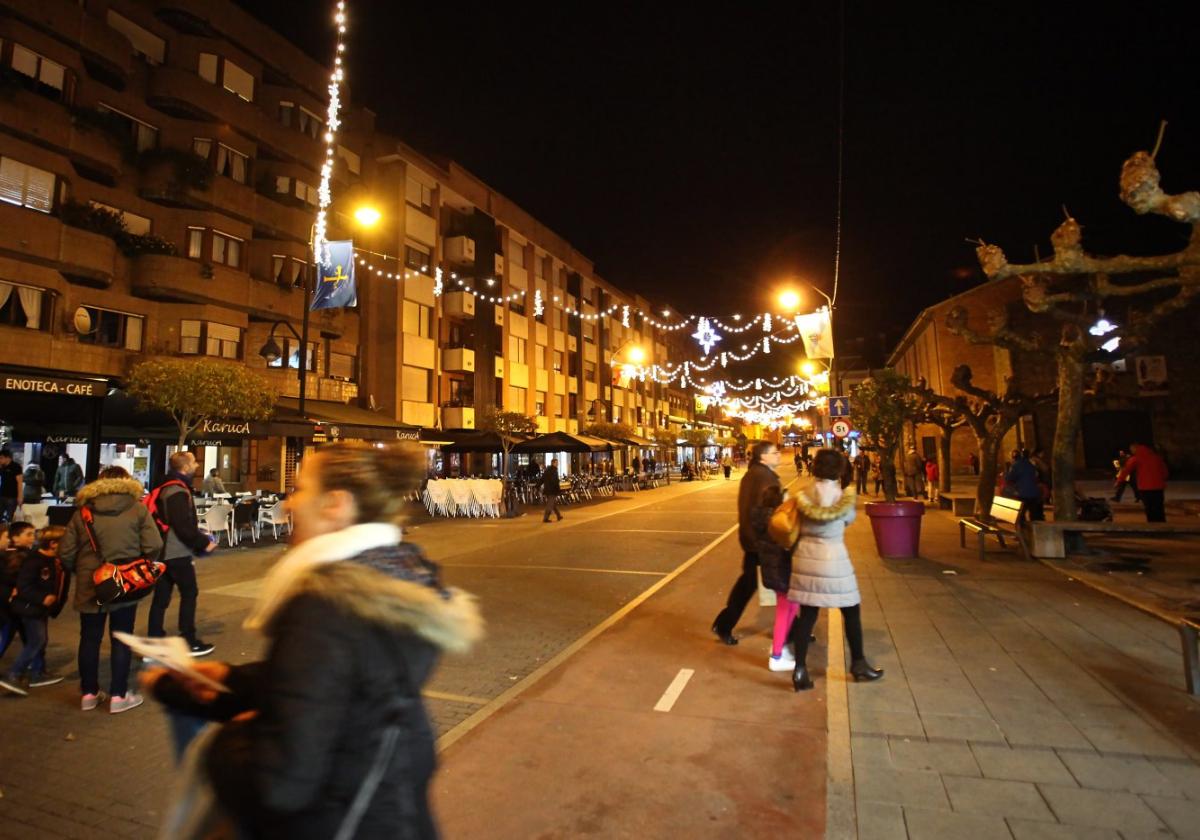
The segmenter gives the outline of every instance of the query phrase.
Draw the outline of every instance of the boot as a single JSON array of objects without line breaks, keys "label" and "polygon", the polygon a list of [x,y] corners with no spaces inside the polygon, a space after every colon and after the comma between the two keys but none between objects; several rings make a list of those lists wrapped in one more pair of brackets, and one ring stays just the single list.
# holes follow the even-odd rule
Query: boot
[{"label": "boot", "polygon": [[795,692],[810,690],[815,686],[805,665],[801,664],[797,664],[792,675],[792,684]]},{"label": "boot", "polygon": [[738,639],[730,632],[722,631],[719,627],[717,622],[714,622],[711,628],[712,631],[724,644],[732,646],[738,644]]},{"label": "boot", "polygon": [[853,661],[850,671],[856,682],[861,681],[874,681],[880,679],[884,673],[883,669],[875,669],[865,658]]}]

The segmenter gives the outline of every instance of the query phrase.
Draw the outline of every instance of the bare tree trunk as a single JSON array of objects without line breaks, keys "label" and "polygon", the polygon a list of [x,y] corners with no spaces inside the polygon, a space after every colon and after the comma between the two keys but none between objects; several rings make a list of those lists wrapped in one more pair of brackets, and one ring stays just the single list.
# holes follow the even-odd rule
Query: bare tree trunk
[{"label": "bare tree trunk", "polygon": [[939,485],[940,492],[952,491],[951,473],[952,469],[951,458],[951,446],[954,427],[942,427],[939,439],[938,455]]},{"label": "bare tree trunk", "polygon": [[1055,521],[1074,521],[1076,517],[1075,490],[1075,448],[1081,425],[1083,390],[1083,357],[1072,348],[1058,353],[1058,397],[1055,436],[1052,452],[1052,467],[1054,514]]},{"label": "bare tree trunk", "polygon": [[977,436],[977,442],[980,470],[976,487],[976,505],[975,516],[982,518],[987,517],[994,499],[999,469],[999,451],[1006,429],[999,430],[993,429],[985,436],[981,438]]},{"label": "bare tree trunk", "polygon": [[886,502],[896,502],[898,494],[896,459],[896,447],[893,446],[881,454],[880,465],[884,494]]}]

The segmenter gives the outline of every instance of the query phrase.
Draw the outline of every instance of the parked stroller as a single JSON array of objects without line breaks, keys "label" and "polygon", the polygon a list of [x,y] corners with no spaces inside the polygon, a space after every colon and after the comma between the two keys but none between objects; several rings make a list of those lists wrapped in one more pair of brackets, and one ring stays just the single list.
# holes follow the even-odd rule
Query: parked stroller
[{"label": "parked stroller", "polygon": [[1087,497],[1076,491],[1075,496],[1077,515],[1078,521],[1113,521],[1113,514],[1109,502],[1105,498]]}]

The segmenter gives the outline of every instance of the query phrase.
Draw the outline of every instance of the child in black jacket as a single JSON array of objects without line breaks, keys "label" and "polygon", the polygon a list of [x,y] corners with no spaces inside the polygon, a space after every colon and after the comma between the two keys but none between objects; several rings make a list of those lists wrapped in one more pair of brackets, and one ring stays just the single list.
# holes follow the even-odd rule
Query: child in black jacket
[{"label": "child in black jacket", "polygon": [[[33,667],[44,661],[45,650],[48,642],[48,625],[52,609],[57,604],[58,580],[61,574],[58,557],[58,544],[65,532],[61,526],[52,526],[42,530],[38,538],[37,551],[26,551],[17,575],[16,592],[9,604],[10,611],[20,619],[24,629],[24,647],[6,676],[0,680],[0,687],[20,695],[26,695],[30,684],[47,685],[59,682],[61,678]],[[33,669],[32,679],[24,672]]]}]

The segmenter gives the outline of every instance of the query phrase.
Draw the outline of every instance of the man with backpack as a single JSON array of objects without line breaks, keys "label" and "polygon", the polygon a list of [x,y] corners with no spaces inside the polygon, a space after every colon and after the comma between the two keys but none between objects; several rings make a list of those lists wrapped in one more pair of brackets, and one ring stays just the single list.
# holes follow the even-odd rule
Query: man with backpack
[{"label": "man with backpack", "polygon": [[164,538],[162,559],[167,569],[156,584],[150,611],[148,635],[152,637],[165,637],[164,620],[171,600],[173,588],[177,585],[180,591],[179,634],[184,637],[193,656],[204,656],[214,651],[214,646],[199,639],[196,633],[195,618],[198,589],[193,556],[211,553],[217,544],[199,530],[193,498],[192,483],[198,465],[193,453],[180,451],[170,455],[168,476],[145,500]]}]

